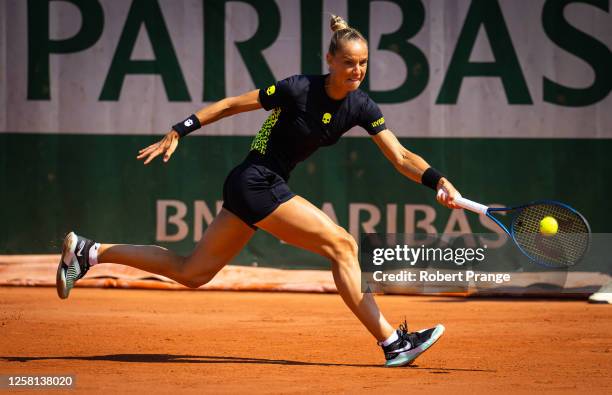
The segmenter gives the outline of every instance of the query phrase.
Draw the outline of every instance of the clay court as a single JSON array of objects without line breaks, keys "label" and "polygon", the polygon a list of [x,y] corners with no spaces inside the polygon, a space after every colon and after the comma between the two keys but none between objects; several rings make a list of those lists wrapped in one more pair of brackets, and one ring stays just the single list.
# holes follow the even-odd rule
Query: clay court
[{"label": "clay court", "polygon": [[[612,14],[609,0],[437,0],[341,1],[163,0],[0,0],[0,327],[0,394],[363,394],[612,394],[612,210],[608,210],[612,169]],[[364,299],[357,287],[357,262],[361,263],[361,292],[380,292],[375,301],[394,329],[406,319],[409,333],[443,323],[446,333],[410,366],[386,369],[383,350],[356,317],[386,340],[390,364],[421,351],[440,331],[389,337],[370,299]],[[8,386],[11,377],[74,377],[71,388]],[[408,267],[428,275],[415,281],[401,277]]]},{"label": "clay court", "polygon": [[68,300],[59,300],[53,287],[22,287],[0,286],[0,324],[2,328],[0,366],[1,374],[75,374],[77,392],[128,392],[167,393],[173,391],[200,393],[392,393],[424,392],[431,393],[488,393],[492,392],[605,393],[612,389],[612,349],[609,334],[612,330],[612,316],[607,305],[591,305],[582,300],[490,299],[474,298],[381,296],[377,299],[386,315],[396,324],[406,315],[411,330],[441,322],[448,328],[441,340],[415,362],[414,367],[391,369],[382,367],[383,357],[379,349],[336,294],[265,292],[168,291],[77,288]]}]

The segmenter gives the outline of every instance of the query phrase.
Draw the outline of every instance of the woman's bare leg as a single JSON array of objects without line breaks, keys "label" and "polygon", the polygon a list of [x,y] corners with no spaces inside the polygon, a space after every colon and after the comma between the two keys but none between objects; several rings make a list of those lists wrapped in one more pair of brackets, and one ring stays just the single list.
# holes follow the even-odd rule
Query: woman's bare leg
[{"label": "woman's bare leg", "polygon": [[256,231],[250,227],[229,211],[222,209],[207,229],[191,255],[184,257],[162,247],[150,245],[127,245],[101,244],[98,253],[98,263],[115,263],[122,264],[165,276],[189,287],[196,288],[208,282],[243,248]]},{"label": "woman's bare leg", "polygon": [[371,293],[361,293],[361,275],[357,253],[357,244],[350,234],[336,224],[324,213],[305,199],[298,195],[281,205],[270,215],[255,225],[288,243],[313,252],[328,258],[332,261],[332,271],[337,288],[345,303],[378,341],[385,340],[393,333],[393,329],[381,313]]}]

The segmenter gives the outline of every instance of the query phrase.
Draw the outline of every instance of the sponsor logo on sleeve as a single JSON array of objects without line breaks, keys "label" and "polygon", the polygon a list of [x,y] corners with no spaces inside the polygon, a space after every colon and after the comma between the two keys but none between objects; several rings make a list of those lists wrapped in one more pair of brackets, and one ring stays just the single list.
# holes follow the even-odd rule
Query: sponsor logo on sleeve
[{"label": "sponsor logo on sleeve", "polygon": [[386,122],[385,121],[384,117],[381,117],[381,118],[371,123],[372,128],[373,127],[377,127],[382,125]]}]

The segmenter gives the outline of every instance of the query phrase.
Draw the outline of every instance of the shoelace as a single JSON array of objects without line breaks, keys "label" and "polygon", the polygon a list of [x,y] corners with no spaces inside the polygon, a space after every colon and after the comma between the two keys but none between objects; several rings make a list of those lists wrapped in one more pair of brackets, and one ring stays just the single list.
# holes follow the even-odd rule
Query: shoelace
[{"label": "shoelace", "polygon": [[399,329],[402,333],[403,334],[408,334],[408,327],[407,322],[405,317],[404,322],[399,325]]},{"label": "shoelace", "polygon": [[412,348],[416,347],[422,343],[422,341],[420,338],[420,333],[418,332],[408,332],[408,327],[407,322],[405,317],[403,324],[402,322],[399,326],[399,330],[401,331],[400,336],[404,339],[410,342],[411,348]]}]

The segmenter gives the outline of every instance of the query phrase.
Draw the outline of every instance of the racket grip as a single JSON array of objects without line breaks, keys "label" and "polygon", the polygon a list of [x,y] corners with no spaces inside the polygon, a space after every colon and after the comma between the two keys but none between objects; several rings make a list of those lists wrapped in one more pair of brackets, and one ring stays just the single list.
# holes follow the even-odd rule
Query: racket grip
[{"label": "racket grip", "polygon": [[462,197],[459,197],[454,199],[454,203],[463,208],[474,212],[480,214],[486,215],[487,213],[488,207],[479,203],[470,200]]}]

